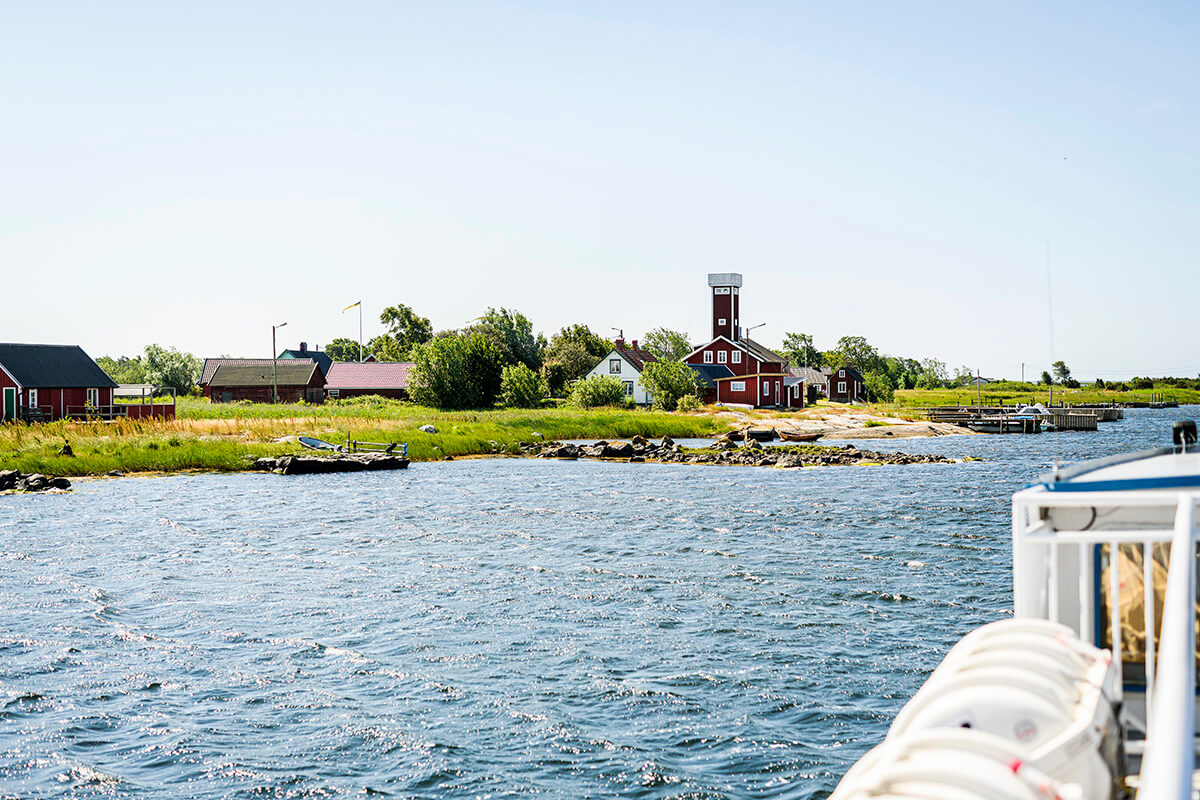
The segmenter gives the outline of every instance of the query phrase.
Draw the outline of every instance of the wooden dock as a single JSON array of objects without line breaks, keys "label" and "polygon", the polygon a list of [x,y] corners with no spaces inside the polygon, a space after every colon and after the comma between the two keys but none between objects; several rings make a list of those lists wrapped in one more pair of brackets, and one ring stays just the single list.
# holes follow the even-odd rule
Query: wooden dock
[{"label": "wooden dock", "polygon": [[1032,420],[1036,425],[1029,425],[1030,420],[1016,418],[1018,406],[950,406],[925,409],[930,422],[943,422],[961,425],[981,432],[1010,433],[1035,433],[1048,429],[1065,430],[1096,431],[1100,421],[1115,421],[1121,418],[1120,409],[1108,408],[1053,407],[1046,409],[1046,414],[1042,419]]}]

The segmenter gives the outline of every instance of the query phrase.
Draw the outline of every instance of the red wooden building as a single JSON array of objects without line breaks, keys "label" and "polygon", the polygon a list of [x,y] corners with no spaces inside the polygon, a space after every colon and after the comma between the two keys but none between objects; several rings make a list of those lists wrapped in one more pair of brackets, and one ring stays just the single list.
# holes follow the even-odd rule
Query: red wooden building
[{"label": "red wooden building", "polygon": [[65,417],[112,416],[113,392],[117,385],[78,345],[0,344],[0,421],[50,421]]},{"label": "red wooden building", "polygon": [[832,371],[829,380],[829,397],[831,401],[848,403],[868,400],[863,376],[853,367],[849,365],[844,365]]},{"label": "red wooden building", "polygon": [[684,358],[684,362],[696,368],[706,386],[704,401],[725,404],[741,404],[757,407],[803,407],[803,386],[790,379],[787,358],[745,336],[740,323],[740,291],[743,277],[737,273],[708,274],[708,283],[712,290],[712,340],[696,349]]},{"label": "red wooden building", "polygon": [[409,370],[413,365],[409,362],[333,362],[327,371],[325,388],[327,397],[331,399],[373,395],[396,399],[405,399],[409,398],[408,385]]},{"label": "red wooden building", "polygon": [[272,366],[270,359],[262,366],[222,364],[217,367],[209,381],[206,392],[212,402],[228,402],[247,401],[261,403],[271,403],[276,390],[280,403],[295,403],[303,400],[310,403],[321,403],[324,398],[325,379],[318,365],[310,360],[280,359]]}]

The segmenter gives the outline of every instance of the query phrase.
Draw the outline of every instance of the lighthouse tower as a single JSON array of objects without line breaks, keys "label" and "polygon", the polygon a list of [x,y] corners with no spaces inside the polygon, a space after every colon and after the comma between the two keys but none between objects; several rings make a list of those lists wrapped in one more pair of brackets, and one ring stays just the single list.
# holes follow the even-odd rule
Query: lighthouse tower
[{"label": "lighthouse tower", "polygon": [[740,301],[739,294],[742,283],[742,275],[738,273],[709,273],[708,284],[712,290],[712,338],[724,337],[735,342],[740,341]]}]

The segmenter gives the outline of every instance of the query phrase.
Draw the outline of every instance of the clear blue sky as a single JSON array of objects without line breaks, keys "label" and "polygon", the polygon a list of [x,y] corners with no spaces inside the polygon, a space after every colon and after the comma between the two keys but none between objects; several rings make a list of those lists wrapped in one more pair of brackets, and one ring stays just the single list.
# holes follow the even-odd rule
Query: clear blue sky
[{"label": "clear blue sky", "polygon": [[203,355],[269,356],[271,323],[286,322],[279,346],[357,336],[357,316],[341,308],[363,299],[367,337],[378,332],[382,307],[405,302],[440,328],[460,327],[490,306],[520,309],[548,336],[572,322],[634,338],[659,325],[709,337],[707,272],[742,272],[744,324],[766,323],[754,336],[774,346],[787,331],[809,332],[827,349],[842,335],[863,335],[885,353],[963,364],[990,376],[1036,375],[1059,357],[1081,378],[1200,373],[1200,268],[1200,9],[1187,3],[397,3],[2,3],[0,7],[0,298],[0,341],[80,343],[92,356],[135,354],[151,341]]}]

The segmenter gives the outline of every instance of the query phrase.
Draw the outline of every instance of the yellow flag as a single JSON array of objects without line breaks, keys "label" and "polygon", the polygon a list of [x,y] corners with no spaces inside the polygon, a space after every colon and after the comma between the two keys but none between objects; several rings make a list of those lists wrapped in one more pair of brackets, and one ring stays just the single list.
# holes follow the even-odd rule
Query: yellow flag
[{"label": "yellow flag", "polygon": [[359,306],[361,306],[361,301],[359,301],[343,309],[343,312]]}]

